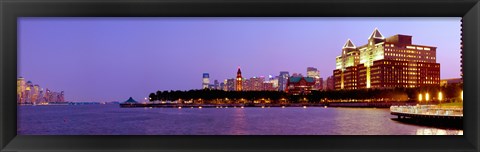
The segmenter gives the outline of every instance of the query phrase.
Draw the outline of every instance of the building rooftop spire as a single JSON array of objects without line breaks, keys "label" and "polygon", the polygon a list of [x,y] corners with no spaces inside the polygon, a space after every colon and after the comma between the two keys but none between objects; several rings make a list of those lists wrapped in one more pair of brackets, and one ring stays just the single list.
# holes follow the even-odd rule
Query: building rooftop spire
[{"label": "building rooftop spire", "polygon": [[240,66],[238,66],[237,74],[240,74],[241,73]]},{"label": "building rooftop spire", "polygon": [[350,39],[349,38],[343,47],[344,48],[356,48],[356,47]]},{"label": "building rooftop spire", "polygon": [[379,32],[378,28],[375,28],[374,30],[368,39],[374,38],[377,39],[384,39],[384,36]]}]

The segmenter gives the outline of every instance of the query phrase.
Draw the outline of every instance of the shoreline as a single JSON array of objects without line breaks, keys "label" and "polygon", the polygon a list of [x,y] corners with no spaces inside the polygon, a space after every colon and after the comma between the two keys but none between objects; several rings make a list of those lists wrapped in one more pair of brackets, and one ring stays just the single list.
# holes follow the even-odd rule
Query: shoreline
[{"label": "shoreline", "polygon": [[144,103],[123,103],[119,104],[121,108],[178,108],[192,108],[190,107],[197,108],[228,108],[255,107],[259,108],[278,107],[331,107],[344,107],[367,108],[389,108],[393,105],[416,105],[417,103],[393,102],[357,102],[353,103],[316,103],[314,104],[310,103],[301,104],[303,103],[293,104],[166,104]]}]

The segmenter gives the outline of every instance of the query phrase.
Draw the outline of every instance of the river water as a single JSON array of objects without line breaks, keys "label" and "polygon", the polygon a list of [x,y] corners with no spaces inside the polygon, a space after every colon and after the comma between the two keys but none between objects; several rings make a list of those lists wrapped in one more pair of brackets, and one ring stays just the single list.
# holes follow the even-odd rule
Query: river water
[{"label": "river water", "polygon": [[422,134],[431,135],[454,135],[463,134],[463,130],[444,128],[438,128],[408,124],[392,120],[395,116],[390,115],[389,109],[363,108],[356,108],[292,107],[282,108],[278,107],[264,108],[192,108],[184,108],[180,109],[172,108],[121,108],[115,104],[109,104],[101,105],[96,105],[26,106],[18,106],[17,134],[22,135],[418,135]]}]

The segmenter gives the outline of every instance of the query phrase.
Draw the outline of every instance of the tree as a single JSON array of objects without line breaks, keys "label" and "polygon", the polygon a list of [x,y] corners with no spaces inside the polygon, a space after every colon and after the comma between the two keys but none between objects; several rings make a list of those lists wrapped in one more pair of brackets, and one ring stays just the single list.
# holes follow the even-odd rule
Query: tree
[{"label": "tree", "polygon": [[149,101],[154,102],[152,101],[156,100],[156,97],[155,93],[150,93],[149,97]]}]

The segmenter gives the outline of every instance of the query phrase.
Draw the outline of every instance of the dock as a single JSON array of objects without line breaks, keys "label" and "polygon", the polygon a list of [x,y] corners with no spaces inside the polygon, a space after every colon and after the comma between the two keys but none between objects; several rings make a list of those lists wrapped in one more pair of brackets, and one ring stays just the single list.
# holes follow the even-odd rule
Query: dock
[{"label": "dock", "polygon": [[433,126],[441,126],[458,128],[463,126],[463,108],[449,108],[441,107],[434,105],[418,105],[414,106],[391,106],[390,109],[391,115],[396,115],[397,119],[396,120],[404,122]]}]

